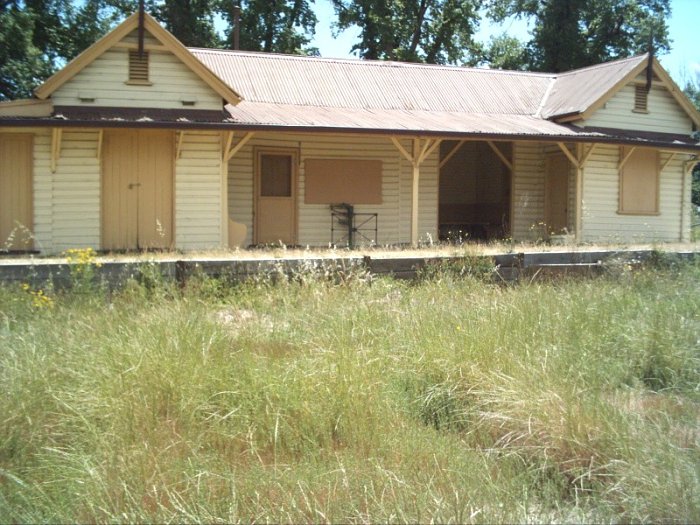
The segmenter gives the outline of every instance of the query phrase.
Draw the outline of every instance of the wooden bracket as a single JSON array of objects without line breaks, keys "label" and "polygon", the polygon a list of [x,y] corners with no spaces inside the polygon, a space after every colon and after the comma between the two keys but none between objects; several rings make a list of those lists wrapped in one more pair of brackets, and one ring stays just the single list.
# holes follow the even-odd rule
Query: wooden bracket
[{"label": "wooden bracket", "polygon": [[570,161],[577,169],[581,167],[580,166],[578,159],[573,155],[569,149],[565,144],[561,142],[557,142],[557,144],[560,149],[567,157]]},{"label": "wooden bracket", "polygon": [[629,149],[625,155],[624,151],[625,151],[623,147],[620,147],[620,160],[618,166],[618,170],[622,170],[624,166],[630,158],[636,149],[635,145]]},{"label": "wooden bracket", "polygon": [[[226,154],[225,159],[226,161],[230,161],[236,153],[238,153],[243,146],[254,136],[255,132],[247,132],[238,142],[238,143],[229,150],[227,149],[225,153]],[[230,138],[233,140],[233,133]]]},{"label": "wooden bracket", "polygon": [[582,154],[579,160],[579,167],[581,168],[585,167],[585,166],[591,155],[595,149],[598,145],[597,143],[594,143],[590,145],[589,149]]},{"label": "wooden bracket", "polygon": [[183,141],[184,141],[185,131],[178,131],[177,134],[176,148],[175,157],[176,160],[179,160],[181,157]]},{"label": "wooden bracket", "polygon": [[676,156],[676,153],[671,153],[667,159],[663,163],[662,161],[660,169],[659,171],[661,172],[673,161]]},{"label": "wooden bracket", "polygon": [[502,152],[495,144],[493,141],[487,141],[487,143],[493,151],[510,171],[513,172],[513,164]]},{"label": "wooden bracket", "polygon": [[102,153],[103,141],[104,135],[104,131],[105,130],[101,129],[98,132],[97,141],[97,145],[96,158],[99,162],[101,161]]},{"label": "wooden bracket", "polygon": [[439,164],[439,168],[442,168],[461,148],[466,142],[466,140],[461,140],[446,154],[440,162]]},{"label": "wooden bracket", "polygon": [[402,146],[400,142],[397,138],[392,136],[391,139],[395,146],[404,157],[413,165],[414,161],[413,156],[408,153],[406,149]]},{"label": "wooden bracket", "polygon": [[51,169],[52,173],[55,173],[57,168],[57,163],[60,158],[62,142],[62,128],[53,128],[52,133],[51,163]]}]

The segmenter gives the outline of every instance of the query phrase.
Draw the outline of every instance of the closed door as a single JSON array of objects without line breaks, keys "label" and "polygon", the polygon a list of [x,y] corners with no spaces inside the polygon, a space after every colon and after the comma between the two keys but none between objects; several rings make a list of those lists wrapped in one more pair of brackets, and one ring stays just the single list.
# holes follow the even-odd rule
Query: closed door
[{"label": "closed door", "polygon": [[33,222],[32,213],[32,136],[24,134],[0,134],[0,250],[20,251],[31,250],[33,246],[32,237]]},{"label": "closed door", "polygon": [[545,219],[548,234],[562,234],[567,230],[568,226],[569,178],[570,166],[568,159],[563,155],[553,155],[548,158],[547,164],[546,185],[546,215]]},{"label": "closed door", "polygon": [[257,155],[255,243],[262,244],[282,243],[287,245],[296,244],[296,208],[295,171],[296,157],[295,153],[257,151]]},{"label": "closed door", "polygon": [[162,249],[171,247],[173,236],[172,202],[173,198],[173,137],[171,132],[156,130],[105,131],[104,142],[102,189],[102,245],[105,250]]}]

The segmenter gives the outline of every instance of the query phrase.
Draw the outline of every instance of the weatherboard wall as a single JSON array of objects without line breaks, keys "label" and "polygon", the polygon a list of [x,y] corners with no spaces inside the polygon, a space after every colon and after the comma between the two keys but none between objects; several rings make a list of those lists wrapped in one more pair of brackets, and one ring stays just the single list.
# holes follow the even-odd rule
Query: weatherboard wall
[{"label": "weatherboard wall", "polygon": [[588,119],[583,123],[587,127],[599,127],[668,133],[689,134],[692,128],[692,123],[689,117],[666,88],[662,86],[653,86],[648,96],[647,104],[648,112],[634,112],[635,94],[635,83],[630,83],[621,89]]},{"label": "weatherboard wall", "polygon": [[[305,204],[305,159],[361,159],[382,161],[382,203],[375,205],[355,205],[355,213],[377,213],[377,235],[375,239],[373,231],[364,233],[376,244],[410,243],[412,167],[387,137],[359,136],[259,133],[242,148],[229,162],[229,180],[228,184],[229,214],[231,219],[246,226],[247,233],[243,246],[253,243],[254,175],[254,156],[256,148],[279,148],[297,150],[299,162],[297,174],[297,241],[299,245],[326,246],[332,243],[331,228],[331,212],[328,204]],[[419,210],[419,236],[422,242],[437,241],[437,150],[424,163],[421,168]],[[411,143],[407,140],[401,144],[411,152]]]},{"label": "weatherboard wall", "polygon": [[[183,109],[182,98],[196,101],[194,106],[187,106],[183,110],[191,109],[222,110],[222,98],[175,56],[170,52],[163,50],[153,50],[149,52],[149,80],[152,85],[134,85],[128,83],[128,48],[112,47],[101,55],[55,91],[51,96],[55,106],[82,106],[88,108],[92,106],[140,108]],[[120,43],[132,45],[138,41],[135,30]],[[161,45],[156,39],[148,35],[145,40],[145,46]],[[94,98],[93,102],[82,102],[81,98]]]},{"label": "weatherboard wall", "polygon": [[[589,159],[584,170],[583,181],[583,191],[582,228],[584,241],[596,241],[629,243],[638,242],[676,242],[688,239],[690,199],[687,179],[685,195],[683,193],[683,165],[686,155],[678,155],[659,174],[659,207],[658,214],[650,215],[631,215],[618,213],[619,207],[619,147],[599,145]],[[666,162],[670,154],[660,153],[660,163]]]},{"label": "weatherboard wall", "polygon": [[193,250],[209,249],[221,246],[221,218],[223,213],[221,196],[223,189],[221,174],[221,141],[220,134],[215,132],[187,132],[182,136],[181,151],[175,165],[175,201],[174,205],[175,223],[175,246],[180,249]]}]

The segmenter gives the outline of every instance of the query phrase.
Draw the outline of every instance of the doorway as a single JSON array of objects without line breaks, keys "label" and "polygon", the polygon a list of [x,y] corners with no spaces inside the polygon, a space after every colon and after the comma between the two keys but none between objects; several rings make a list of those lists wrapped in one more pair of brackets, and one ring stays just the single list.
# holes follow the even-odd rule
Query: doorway
[{"label": "doorway", "polygon": [[171,248],[173,239],[173,132],[157,130],[109,130],[104,132],[102,183],[102,248],[106,250],[142,250]]},{"label": "doorway", "polygon": [[552,154],[547,159],[546,180],[545,203],[545,222],[548,235],[558,235],[568,232],[569,184],[569,176],[571,171],[571,167],[568,159],[562,154]]},{"label": "doorway", "polygon": [[259,244],[270,244],[281,243],[287,245],[296,245],[296,175],[297,155],[295,151],[283,150],[256,150],[255,218],[255,234],[254,243]]},{"label": "doorway", "polygon": [[32,136],[28,134],[0,134],[0,251],[25,251],[33,249],[32,232],[33,225],[32,214],[32,171],[33,143]]}]

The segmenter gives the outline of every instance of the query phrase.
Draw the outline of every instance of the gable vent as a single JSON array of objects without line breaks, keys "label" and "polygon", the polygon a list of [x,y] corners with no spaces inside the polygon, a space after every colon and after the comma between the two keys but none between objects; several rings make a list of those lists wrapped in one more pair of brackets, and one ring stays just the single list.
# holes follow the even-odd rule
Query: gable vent
[{"label": "gable vent", "polygon": [[645,85],[636,85],[635,88],[634,111],[647,112],[648,108],[647,106],[648,98],[648,92]]},{"label": "gable vent", "polygon": [[129,50],[129,82],[145,83],[149,82],[148,52],[144,52],[140,55],[137,50]]}]

